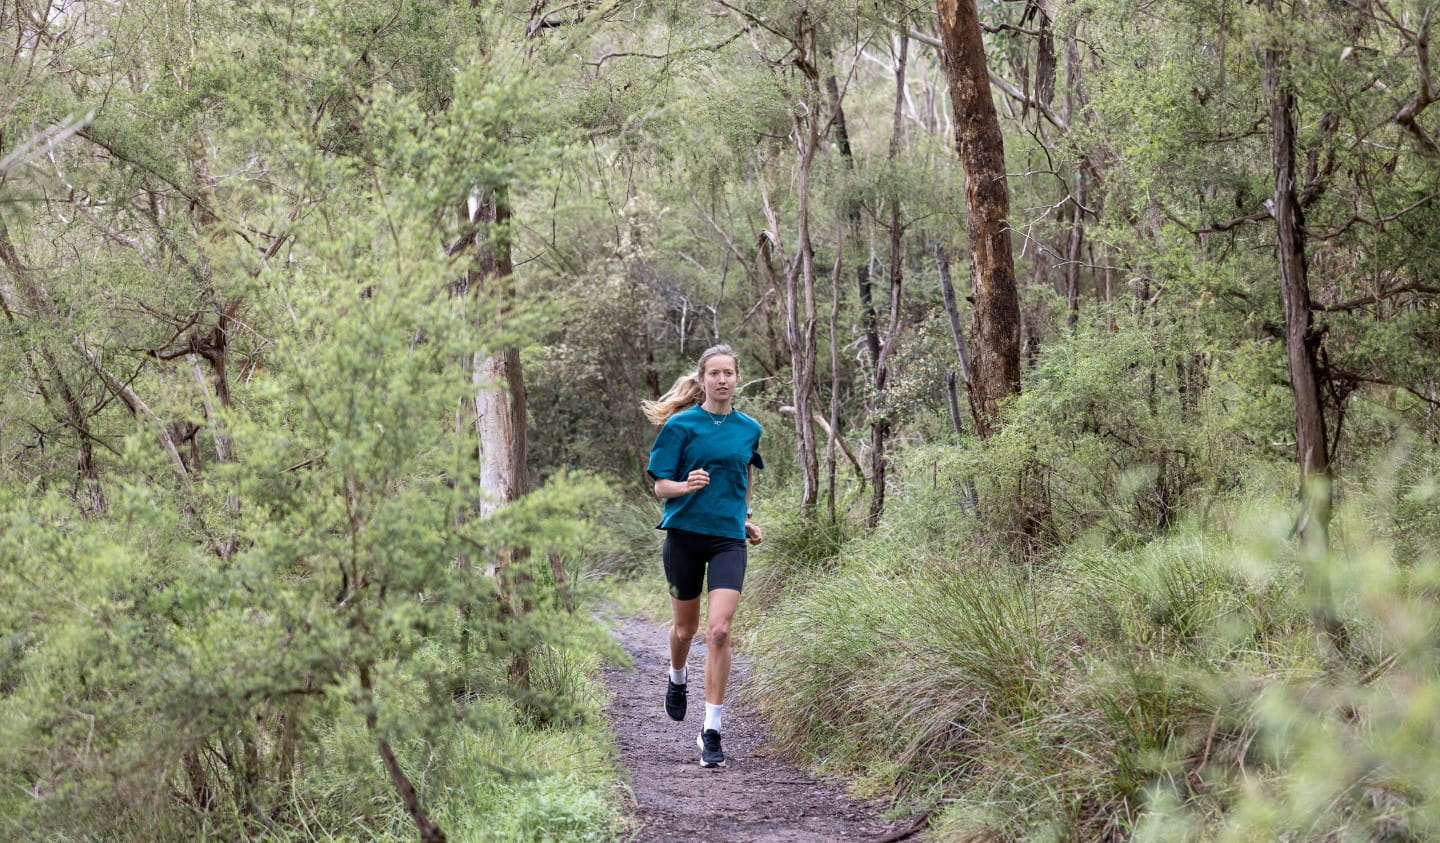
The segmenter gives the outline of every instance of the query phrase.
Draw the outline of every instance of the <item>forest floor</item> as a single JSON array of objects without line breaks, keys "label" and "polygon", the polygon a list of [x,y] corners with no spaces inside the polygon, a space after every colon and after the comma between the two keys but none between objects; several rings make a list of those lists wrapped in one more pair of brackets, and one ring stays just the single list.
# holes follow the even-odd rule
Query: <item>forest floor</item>
[{"label": "forest floor", "polygon": [[727,765],[723,768],[701,768],[695,738],[703,721],[705,644],[701,633],[692,644],[689,666],[689,711],[684,722],[671,721],[664,711],[667,624],[658,624],[637,616],[612,622],[621,644],[633,659],[634,667],[609,667],[604,678],[613,698],[607,712],[629,780],[633,801],[633,824],[629,839],[635,843],[675,843],[704,840],[743,843],[799,843],[803,841],[872,841],[910,839],[908,823],[884,821],[881,806],[848,796],[841,780],[816,778],[772,756],[766,725],[738,694],[748,673],[744,654],[736,653],[722,728]]}]

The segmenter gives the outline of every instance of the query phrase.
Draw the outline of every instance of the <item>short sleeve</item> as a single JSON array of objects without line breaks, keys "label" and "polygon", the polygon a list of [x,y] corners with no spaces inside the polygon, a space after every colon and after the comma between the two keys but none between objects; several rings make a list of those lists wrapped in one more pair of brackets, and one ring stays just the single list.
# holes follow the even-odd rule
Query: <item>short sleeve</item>
[{"label": "short sleeve", "polygon": [[685,435],[683,429],[680,425],[667,422],[659,431],[650,452],[647,472],[654,480],[665,479],[674,480],[679,472]]},{"label": "short sleeve", "polygon": [[755,468],[763,470],[765,468],[765,464],[759,450],[759,436],[757,436],[752,451],[749,461],[749,465]]}]

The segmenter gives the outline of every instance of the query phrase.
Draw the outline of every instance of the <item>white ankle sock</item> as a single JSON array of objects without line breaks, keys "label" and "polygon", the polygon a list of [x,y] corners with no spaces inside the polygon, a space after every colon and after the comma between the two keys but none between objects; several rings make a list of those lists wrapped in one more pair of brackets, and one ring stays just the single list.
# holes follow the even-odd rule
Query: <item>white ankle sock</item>
[{"label": "white ankle sock", "polygon": [[721,730],[723,704],[711,704],[707,702],[705,705],[705,716],[703,730],[714,730],[718,732]]},{"label": "white ankle sock", "polygon": [[669,671],[669,677],[670,681],[678,685],[682,685],[687,683],[687,668],[683,666],[679,668],[671,667]]}]

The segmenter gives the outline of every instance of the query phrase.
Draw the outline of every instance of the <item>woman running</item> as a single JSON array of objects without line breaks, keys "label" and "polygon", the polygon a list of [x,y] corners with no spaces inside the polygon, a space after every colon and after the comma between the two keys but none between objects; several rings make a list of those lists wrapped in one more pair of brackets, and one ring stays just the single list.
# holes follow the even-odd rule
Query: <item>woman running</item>
[{"label": "woman running", "polygon": [[752,418],[732,407],[739,374],[736,355],[728,345],[717,345],[703,352],[695,373],[682,376],[660,400],[642,404],[646,417],[661,427],[650,454],[648,468],[656,496],[666,501],[659,528],[667,531],[663,552],[664,568],[672,599],[673,622],[669,635],[670,667],[665,704],[666,713],[677,722],[684,719],[687,706],[687,656],[699,623],[700,595],[708,573],[705,685],[705,716],[698,742],[702,767],[724,767],[725,759],[721,744],[723,702],[731,664],[730,623],[738,605],[747,562],[746,540],[757,546],[763,539],[761,530],[749,521],[748,493],[752,469],[765,467],[757,448],[763,427]]}]

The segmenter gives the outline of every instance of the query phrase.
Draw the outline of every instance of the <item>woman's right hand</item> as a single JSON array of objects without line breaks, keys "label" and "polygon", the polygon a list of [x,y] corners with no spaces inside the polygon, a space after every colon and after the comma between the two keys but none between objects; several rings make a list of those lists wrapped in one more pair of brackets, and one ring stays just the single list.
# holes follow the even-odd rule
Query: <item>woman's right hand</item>
[{"label": "woman's right hand", "polygon": [[689,494],[700,490],[708,486],[710,478],[708,472],[703,469],[695,469],[690,472],[685,481],[685,489],[684,494]]},{"label": "woman's right hand", "polygon": [[656,496],[662,499],[669,499],[688,495],[698,491],[708,486],[710,478],[708,472],[703,469],[694,469],[682,480],[657,480],[654,489]]}]

